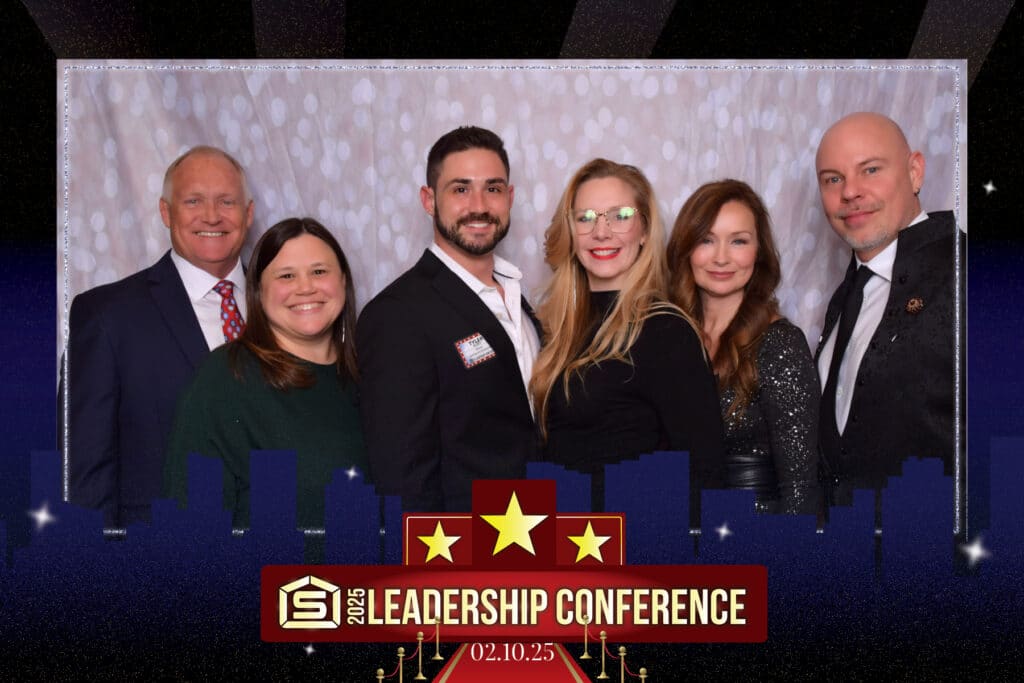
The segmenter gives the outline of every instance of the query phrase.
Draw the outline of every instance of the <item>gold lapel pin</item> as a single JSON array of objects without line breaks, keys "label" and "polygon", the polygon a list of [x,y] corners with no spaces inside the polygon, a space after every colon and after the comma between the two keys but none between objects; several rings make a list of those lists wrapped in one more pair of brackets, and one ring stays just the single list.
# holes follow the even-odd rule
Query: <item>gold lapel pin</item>
[{"label": "gold lapel pin", "polygon": [[907,301],[905,310],[911,314],[917,314],[922,311],[924,307],[924,303],[922,299],[918,297],[913,297]]}]

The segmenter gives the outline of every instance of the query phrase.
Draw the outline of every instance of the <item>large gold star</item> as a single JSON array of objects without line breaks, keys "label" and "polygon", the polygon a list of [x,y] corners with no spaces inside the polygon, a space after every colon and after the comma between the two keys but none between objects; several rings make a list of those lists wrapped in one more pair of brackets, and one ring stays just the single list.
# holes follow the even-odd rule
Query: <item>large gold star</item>
[{"label": "large gold star", "polygon": [[518,545],[531,554],[536,555],[529,532],[546,519],[548,515],[523,515],[521,508],[515,492],[513,492],[505,513],[501,515],[480,515],[484,520],[499,532],[492,556],[497,554],[512,544]]},{"label": "large gold star", "polygon": [[569,540],[578,545],[578,551],[575,562],[579,562],[587,556],[591,556],[603,563],[603,557],[600,549],[603,544],[609,540],[612,536],[598,536],[594,533],[591,522],[589,520],[582,536],[568,536]]},{"label": "large gold star", "polygon": [[438,520],[433,536],[418,536],[416,537],[428,547],[425,563],[429,562],[434,558],[439,556],[453,563],[453,558],[451,552],[451,546],[461,538],[461,536],[449,536],[445,535],[441,522]]}]

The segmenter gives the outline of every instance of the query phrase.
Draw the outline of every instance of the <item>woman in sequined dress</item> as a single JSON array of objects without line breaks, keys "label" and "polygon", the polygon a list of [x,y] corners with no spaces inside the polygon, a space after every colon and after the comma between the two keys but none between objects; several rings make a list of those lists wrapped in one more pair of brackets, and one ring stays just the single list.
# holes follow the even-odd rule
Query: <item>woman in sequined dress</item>
[{"label": "woman in sequined dress", "polygon": [[659,450],[690,451],[691,474],[705,478],[707,468],[721,468],[723,434],[714,381],[695,326],[681,310],[667,301],[664,237],[651,184],[636,167],[596,158],[579,169],[569,182],[545,235],[545,256],[554,273],[538,315],[544,327],[545,343],[535,363],[530,387],[547,459],[592,475],[592,504],[600,505],[598,484],[605,465]]},{"label": "woman in sequined dress", "polygon": [[702,185],[684,204],[675,222],[668,247],[668,261],[671,272],[669,288],[671,300],[690,315],[699,326],[718,381],[720,405],[726,432],[726,487],[756,490],[759,510],[795,513],[814,513],[817,501],[817,432],[820,385],[805,337],[801,330],[780,315],[774,292],[780,281],[779,259],[771,234],[769,216],[759,196],[744,182],[729,179]]}]

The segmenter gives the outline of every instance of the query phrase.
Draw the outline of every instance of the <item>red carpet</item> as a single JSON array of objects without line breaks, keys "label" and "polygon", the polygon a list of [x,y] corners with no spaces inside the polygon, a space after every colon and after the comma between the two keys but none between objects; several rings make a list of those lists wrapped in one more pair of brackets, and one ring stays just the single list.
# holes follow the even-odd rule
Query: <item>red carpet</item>
[{"label": "red carpet", "polygon": [[[589,683],[591,679],[581,670],[574,659],[561,644],[552,644],[547,652],[538,644],[531,643],[519,644],[464,644],[459,647],[448,663],[434,679],[435,683],[478,683],[483,680],[489,683],[520,683],[525,680],[547,683]],[[520,661],[505,661],[506,658]],[[518,649],[521,644],[523,650]]]}]

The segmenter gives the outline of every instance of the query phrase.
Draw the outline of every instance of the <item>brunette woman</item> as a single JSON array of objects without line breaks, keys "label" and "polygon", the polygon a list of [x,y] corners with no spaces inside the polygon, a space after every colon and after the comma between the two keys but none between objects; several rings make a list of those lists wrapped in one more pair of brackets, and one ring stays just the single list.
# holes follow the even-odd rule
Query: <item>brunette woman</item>
[{"label": "brunette woman", "polygon": [[675,222],[668,247],[671,299],[697,322],[717,376],[721,410],[726,430],[726,486],[756,490],[758,509],[796,513],[815,513],[817,489],[817,432],[820,391],[818,379],[803,332],[781,316],[774,293],[780,281],[779,258],[772,238],[769,216],[760,198],[746,183],[729,179],[703,185],[684,204]]}]

